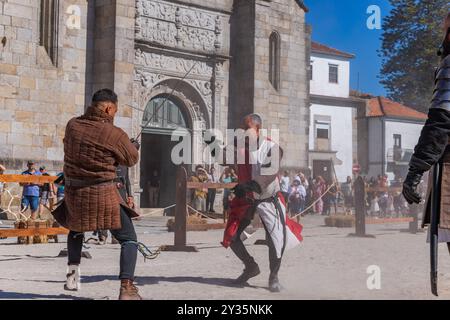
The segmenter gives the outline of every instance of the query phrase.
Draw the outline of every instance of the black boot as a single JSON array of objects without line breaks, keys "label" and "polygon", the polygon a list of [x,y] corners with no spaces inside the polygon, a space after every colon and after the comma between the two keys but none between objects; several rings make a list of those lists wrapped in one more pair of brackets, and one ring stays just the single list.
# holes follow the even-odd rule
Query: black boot
[{"label": "black boot", "polygon": [[244,285],[250,279],[259,275],[260,271],[259,267],[257,263],[253,261],[253,262],[246,265],[244,270],[242,274],[234,281],[235,284],[240,285]]},{"label": "black boot", "polygon": [[277,293],[281,291],[281,286],[279,282],[278,276],[275,274],[271,274],[269,278],[269,290],[274,293]]}]

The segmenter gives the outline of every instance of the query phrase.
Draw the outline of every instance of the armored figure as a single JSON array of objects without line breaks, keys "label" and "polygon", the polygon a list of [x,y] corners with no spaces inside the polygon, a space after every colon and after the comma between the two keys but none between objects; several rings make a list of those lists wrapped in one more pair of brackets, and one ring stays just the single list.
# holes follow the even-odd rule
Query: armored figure
[{"label": "armored figure", "polygon": [[428,238],[431,245],[431,282],[432,292],[437,296],[437,242],[446,242],[450,253],[450,142],[449,138],[450,132],[450,12],[444,23],[444,39],[438,53],[442,59],[435,73],[435,86],[427,120],[422,130],[419,140],[409,164],[409,171],[403,185],[403,194],[408,203],[420,203],[422,199],[418,191],[418,187],[425,172],[431,171],[425,205],[425,211],[422,226],[430,225]]}]

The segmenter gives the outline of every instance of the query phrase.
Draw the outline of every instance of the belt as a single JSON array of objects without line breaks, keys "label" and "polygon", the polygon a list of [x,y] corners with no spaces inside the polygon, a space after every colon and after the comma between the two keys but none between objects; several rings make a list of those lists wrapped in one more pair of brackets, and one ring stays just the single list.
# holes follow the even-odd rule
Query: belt
[{"label": "belt", "polygon": [[276,194],[268,198],[260,199],[253,199],[253,203],[256,205],[258,205],[262,203],[272,203],[276,204],[278,203],[279,193],[278,191]]},{"label": "belt", "polygon": [[105,180],[83,180],[68,178],[66,176],[65,181],[65,186],[74,187],[85,187],[96,186],[101,185],[110,184],[114,182],[115,181],[111,179]]}]

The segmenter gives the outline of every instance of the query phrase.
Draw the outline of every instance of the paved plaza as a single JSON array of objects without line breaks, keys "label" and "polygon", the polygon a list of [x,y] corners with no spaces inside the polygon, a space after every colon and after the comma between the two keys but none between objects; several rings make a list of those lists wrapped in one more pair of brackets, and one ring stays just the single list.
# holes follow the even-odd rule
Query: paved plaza
[{"label": "paved plaza", "polygon": [[[262,274],[249,282],[250,286],[243,288],[235,288],[230,281],[241,273],[243,267],[232,252],[221,247],[222,230],[188,233],[188,244],[197,246],[199,253],[162,252],[158,259],[145,262],[139,255],[136,273],[136,282],[144,299],[360,299],[434,299],[429,290],[429,251],[425,231],[414,235],[407,232],[408,223],[389,225],[367,225],[367,232],[376,238],[355,238],[347,235],[355,230],[324,227],[323,217],[311,216],[303,218],[304,230],[304,242],[301,246],[286,253],[279,276],[285,290],[278,294],[270,293],[267,288],[268,272],[268,255],[266,246],[254,245],[255,241],[264,237],[264,233],[260,230],[247,241],[248,248],[260,265]],[[117,299],[119,284],[118,279],[120,246],[109,244],[103,246],[88,244],[92,260],[84,259],[81,266],[82,280],[81,292],[71,293],[63,291],[66,268],[66,258],[58,258],[58,253],[67,246],[65,237],[60,237],[60,243],[39,245],[15,245],[15,239],[0,240],[0,299]],[[139,239],[153,249],[161,245],[173,243],[173,233],[168,233],[165,226],[167,217],[151,217],[135,222]],[[439,281],[440,299],[450,299],[450,260],[445,245],[440,246],[440,276]],[[379,266],[381,273],[381,289],[372,291],[367,288],[367,268],[372,265]]]}]

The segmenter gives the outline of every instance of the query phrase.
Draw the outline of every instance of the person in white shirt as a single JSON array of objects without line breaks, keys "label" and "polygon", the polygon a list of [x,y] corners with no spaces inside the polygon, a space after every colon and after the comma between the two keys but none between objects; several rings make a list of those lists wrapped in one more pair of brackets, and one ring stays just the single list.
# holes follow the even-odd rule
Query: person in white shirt
[{"label": "person in white shirt", "polygon": [[295,179],[297,180],[294,180],[293,184],[290,189],[289,200],[289,211],[292,217],[297,215],[297,220],[299,221],[300,216],[299,218],[298,214],[302,213],[304,209],[306,196],[306,190],[302,183],[301,183],[300,179]]},{"label": "person in white shirt", "polygon": [[283,176],[280,177],[280,190],[283,195],[284,199],[285,197],[285,202],[288,203],[289,192],[290,184],[290,180],[289,173],[288,171],[284,171]]},{"label": "person in white shirt", "polygon": [[[208,189],[208,192],[206,202],[206,209],[215,214],[214,205],[216,194],[216,189],[214,188],[210,188],[212,189]],[[208,175],[208,182],[211,183],[217,183],[219,180],[215,172],[215,168],[213,167],[212,167]]]}]

